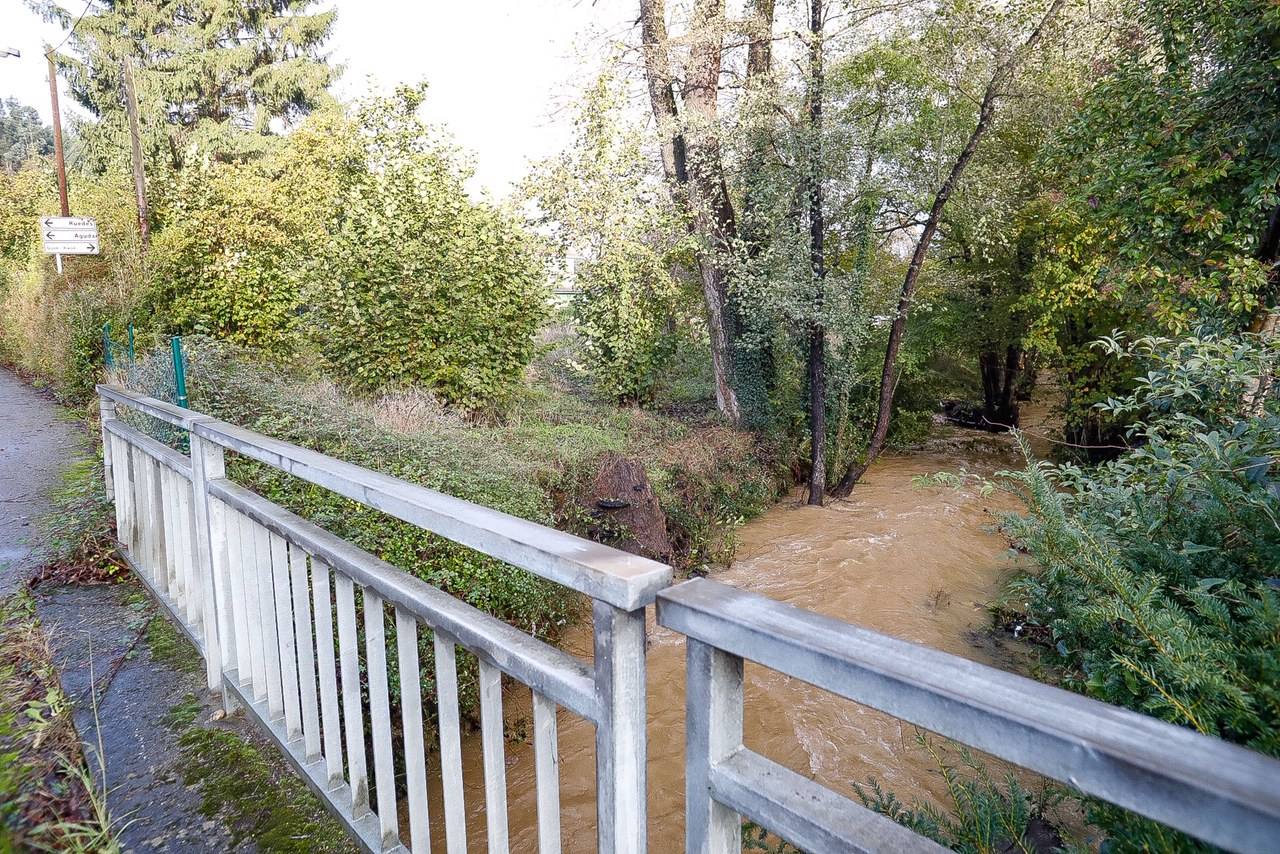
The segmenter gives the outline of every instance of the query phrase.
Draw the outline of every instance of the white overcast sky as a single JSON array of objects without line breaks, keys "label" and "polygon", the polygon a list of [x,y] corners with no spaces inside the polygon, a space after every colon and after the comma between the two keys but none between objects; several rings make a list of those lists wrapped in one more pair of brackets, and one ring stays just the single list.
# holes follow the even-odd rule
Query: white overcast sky
[{"label": "white overcast sky", "polygon": [[[561,107],[600,62],[608,38],[626,35],[637,15],[634,0],[331,0],[317,8],[338,8],[337,26],[327,46],[333,60],[347,67],[335,91],[341,98],[355,98],[369,91],[371,81],[382,91],[402,82],[428,81],[431,87],[423,116],[446,124],[458,143],[472,153],[477,175],[472,189],[501,197],[524,173],[528,162],[559,151],[567,139],[567,117]],[[49,108],[47,75],[41,47],[44,42],[59,44],[66,31],[40,21],[21,0],[0,0],[0,50],[10,47],[21,50],[21,58],[0,58],[0,97],[12,96],[37,108],[48,122]],[[81,9],[80,0],[64,0],[69,8]],[[70,109],[63,89],[63,110]]]}]

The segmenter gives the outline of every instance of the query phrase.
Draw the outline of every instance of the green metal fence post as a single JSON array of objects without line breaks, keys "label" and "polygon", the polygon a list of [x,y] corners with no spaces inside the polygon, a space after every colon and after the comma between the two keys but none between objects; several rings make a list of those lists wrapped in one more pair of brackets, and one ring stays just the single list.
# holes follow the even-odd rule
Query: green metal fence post
[{"label": "green metal fence post", "polygon": [[178,406],[187,408],[188,402],[185,373],[185,367],[180,336],[172,336],[171,341],[175,380],[176,400]]},{"label": "green metal fence post", "polygon": [[135,328],[133,324],[129,324],[128,329],[128,348],[129,358],[131,362],[136,361],[135,346]]},{"label": "green metal fence post", "polygon": [[104,363],[107,368],[112,368],[113,364],[112,345],[110,335],[110,329],[111,325],[109,321],[103,324],[102,330],[104,353]]}]

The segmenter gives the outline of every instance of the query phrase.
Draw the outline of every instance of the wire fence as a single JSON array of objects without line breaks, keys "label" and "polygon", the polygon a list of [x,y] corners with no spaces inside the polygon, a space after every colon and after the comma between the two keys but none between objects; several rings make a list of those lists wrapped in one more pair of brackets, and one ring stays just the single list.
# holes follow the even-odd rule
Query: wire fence
[{"label": "wire fence", "polygon": [[[108,376],[108,381],[153,398],[184,408],[188,407],[186,375],[186,362],[181,336],[171,336],[168,349],[158,347],[144,351],[139,357],[134,325],[130,324],[124,334],[114,333],[109,322],[102,327],[104,363]],[[132,426],[172,448],[186,453],[188,440],[186,432],[154,419],[129,419]]]}]

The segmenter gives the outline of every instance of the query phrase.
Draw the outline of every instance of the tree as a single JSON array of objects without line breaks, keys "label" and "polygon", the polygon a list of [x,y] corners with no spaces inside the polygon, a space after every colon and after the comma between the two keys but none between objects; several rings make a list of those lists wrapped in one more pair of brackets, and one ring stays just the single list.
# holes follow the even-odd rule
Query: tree
[{"label": "tree", "polygon": [[41,122],[36,109],[21,104],[14,98],[0,99],[0,167],[9,172],[16,172],[26,160],[32,157],[51,154],[53,150],[53,138],[52,129]]},{"label": "tree", "polygon": [[[1033,333],[1039,345],[1065,364],[1070,395],[1068,417],[1076,421],[1086,440],[1117,430],[1099,425],[1096,405],[1124,387],[1090,343],[1119,325],[1159,334],[1179,333],[1208,320],[1226,329],[1274,334],[1280,277],[1280,147],[1274,129],[1280,125],[1280,101],[1275,94],[1275,61],[1280,25],[1275,5],[1261,0],[1239,0],[1210,4],[1184,0],[1123,0],[1117,4],[1118,35],[1092,69],[1097,82],[1046,158],[1054,197],[1044,205],[1049,227],[1036,247]],[[1263,375],[1258,390],[1269,388],[1270,375]]]},{"label": "tree", "polygon": [[723,0],[695,0],[687,40],[690,46],[682,97],[685,115],[678,112],[670,61],[664,0],[640,0],[640,13],[644,60],[651,104],[660,137],[662,165],[673,196],[687,211],[699,241],[698,264],[707,316],[717,403],[720,412],[736,425],[741,419],[741,411],[733,383],[734,372],[732,343],[736,330],[729,302],[728,258],[736,233],[734,211],[723,169],[718,121],[718,103],[724,33],[726,25]]},{"label": "tree", "polygon": [[1027,56],[1034,51],[1066,1],[1053,0],[1020,46],[1004,47],[996,62],[980,101],[975,125],[935,195],[918,237],[903,282],[896,312],[891,323],[881,380],[876,421],[863,462],[850,465],[833,491],[837,497],[847,496],[861,477],[882,451],[887,439],[897,378],[896,366],[899,351],[921,271],[947,202],[956,188],[968,164],[993,122],[998,101],[1007,94]]},{"label": "tree", "polygon": [[[69,39],[70,53],[56,57],[74,98],[99,120],[81,128],[83,148],[90,164],[100,166],[121,157],[129,150],[126,117],[122,107],[124,58],[133,58],[147,159],[177,167],[185,162],[192,144],[219,159],[239,159],[261,155],[269,144],[273,128],[294,123],[324,101],[336,71],[319,51],[333,28],[335,11],[310,12],[314,0],[260,0],[250,3],[225,3],[218,0],[129,0],[94,0]],[[69,27],[76,14],[54,0],[40,0],[34,5],[46,17]]]},{"label": "tree", "polygon": [[609,67],[585,94],[575,117],[575,142],[560,155],[536,166],[522,190],[536,208],[535,226],[548,235],[557,261],[576,259],[572,272],[576,293],[572,305],[573,319],[588,356],[587,370],[599,391],[625,404],[651,403],[681,337],[688,335],[691,301],[676,269],[689,257],[691,241],[642,143],[648,139],[643,128],[628,123],[622,115],[622,88]]},{"label": "tree", "polygon": [[814,280],[815,314],[808,332],[807,376],[809,395],[810,444],[810,469],[808,504],[822,506],[826,487],[826,410],[827,406],[826,355],[826,330],[822,320],[826,263],[824,252],[825,222],[823,207],[822,168],[822,142],[824,19],[822,0],[810,0],[807,91],[806,95],[810,154],[806,167],[810,244],[810,263]]}]

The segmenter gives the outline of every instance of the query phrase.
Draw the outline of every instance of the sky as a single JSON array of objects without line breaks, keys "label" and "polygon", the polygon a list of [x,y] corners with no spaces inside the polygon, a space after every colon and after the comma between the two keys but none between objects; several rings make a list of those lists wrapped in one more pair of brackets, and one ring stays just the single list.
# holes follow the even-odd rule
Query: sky
[{"label": "sky", "polygon": [[[608,39],[627,35],[636,17],[636,0],[327,0],[316,8],[337,8],[338,18],[333,35],[326,47],[333,61],[347,67],[334,92],[345,100],[426,79],[431,86],[422,116],[448,126],[456,142],[472,154],[476,175],[470,190],[500,198],[526,173],[528,162],[554,154],[569,140],[569,118],[564,107],[606,55]],[[18,48],[22,58],[0,58],[0,97],[12,96],[38,109],[46,122],[50,115],[47,75],[41,44],[60,44],[66,31],[40,21],[21,0],[0,0],[0,48]],[[74,109],[64,87],[61,99],[64,112]],[[69,9],[81,9],[80,0],[63,0]]]}]

